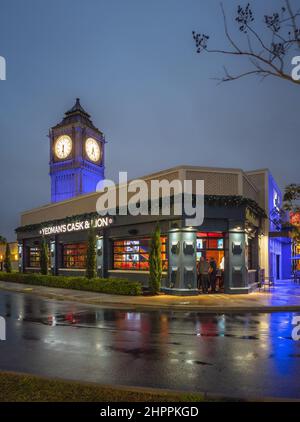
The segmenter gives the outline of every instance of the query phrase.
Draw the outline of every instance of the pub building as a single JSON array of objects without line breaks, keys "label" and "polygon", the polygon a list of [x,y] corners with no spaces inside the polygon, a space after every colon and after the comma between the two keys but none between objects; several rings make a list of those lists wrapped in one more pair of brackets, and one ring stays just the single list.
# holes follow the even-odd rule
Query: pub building
[{"label": "pub building", "polygon": [[201,256],[209,260],[213,257],[216,262],[219,289],[229,294],[250,292],[257,287],[259,270],[263,268],[266,275],[279,279],[290,278],[291,243],[289,238],[282,235],[276,223],[276,214],[281,204],[281,192],[268,169],[245,172],[237,168],[212,168],[193,166],[180,166],[141,177],[149,186],[152,180],[193,180],[204,180],[205,191],[204,222],[200,227],[186,227],[184,215],[142,215],[135,216],[129,215],[101,216],[96,213],[96,203],[100,193],[96,191],[97,183],[104,179],[106,142],[103,134],[93,123],[90,116],[83,108],[77,98],[75,105],[65,113],[63,120],[49,130],[50,155],[51,203],[22,213],[20,227],[16,228],[18,242],[19,270],[27,273],[40,271],[40,246],[43,235],[49,245],[50,264],[52,275],[84,275],[86,267],[87,237],[91,225],[96,229],[96,262],[98,276],[123,278],[139,281],[147,288],[149,273],[149,240],[158,222],[161,230],[163,276],[162,287],[166,293],[188,295],[197,294],[197,263]]}]

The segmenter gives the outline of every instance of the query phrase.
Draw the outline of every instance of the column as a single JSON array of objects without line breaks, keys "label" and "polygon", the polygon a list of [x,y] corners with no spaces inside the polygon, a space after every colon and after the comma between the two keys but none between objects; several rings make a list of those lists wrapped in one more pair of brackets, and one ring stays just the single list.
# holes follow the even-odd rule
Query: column
[{"label": "column", "polygon": [[196,230],[192,228],[180,228],[178,229],[171,229],[168,234],[168,253],[169,266],[168,277],[166,285],[163,289],[166,293],[177,295],[198,295],[197,282],[196,259]]},{"label": "column", "polygon": [[227,255],[225,271],[227,273],[225,279],[225,293],[248,293],[248,279],[247,274],[246,251],[246,234],[243,223],[239,222],[230,222],[229,227],[229,231],[227,235],[226,250]]},{"label": "column", "polygon": [[56,267],[56,240],[50,240],[50,263],[51,273],[52,275],[56,275],[57,274]]},{"label": "column", "polygon": [[19,272],[24,272],[24,252],[23,254],[24,246],[24,241],[19,241],[18,244],[18,266]]},{"label": "column", "polygon": [[103,277],[104,272],[103,267],[103,236],[97,236],[96,243],[96,261],[97,277]]}]

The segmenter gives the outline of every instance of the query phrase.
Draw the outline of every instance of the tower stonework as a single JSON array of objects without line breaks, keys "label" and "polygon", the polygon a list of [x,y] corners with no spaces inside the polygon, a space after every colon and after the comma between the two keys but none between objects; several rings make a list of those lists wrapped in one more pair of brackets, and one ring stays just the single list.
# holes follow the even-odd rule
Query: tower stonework
[{"label": "tower stonework", "polygon": [[99,181],[104,180],[104,162],[105,138],[102,132],[94,126],[89,114],[81,106],[79,98],[77,98],[75,104],[70,110],[65,113],[65,116],[61,122],[50,129],[49,135],[50,141],[50,166],[51,188],[51,202],[57,202],[62,201],[83,194],[94,192]]}]

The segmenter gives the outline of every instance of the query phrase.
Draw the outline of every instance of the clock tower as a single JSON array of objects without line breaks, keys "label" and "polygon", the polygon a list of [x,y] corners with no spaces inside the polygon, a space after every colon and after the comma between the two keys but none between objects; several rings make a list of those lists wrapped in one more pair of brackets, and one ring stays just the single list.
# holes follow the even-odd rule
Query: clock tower
[{"label": "clock tower", "polygon": [[65,113],[65,116],[61,122],[50,129],[49,135],[50,141],[50,166],[51,188],[51,202],[58,202],[83,194],[96,191],[96,187],[98,182],[104,179],[104,153],[105,139],[103,133],[95,127],[89,115],[81,106],[79,98],[77,98],[75,104],[70,110]]}]

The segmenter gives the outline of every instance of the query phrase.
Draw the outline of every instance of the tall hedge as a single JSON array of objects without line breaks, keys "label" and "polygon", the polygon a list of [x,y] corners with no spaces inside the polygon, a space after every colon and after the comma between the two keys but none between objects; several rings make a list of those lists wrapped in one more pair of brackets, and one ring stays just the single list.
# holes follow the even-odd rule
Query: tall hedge
[{"label": "tall hedge", "polygon": [[42,275],[35,273],[21,273],[13,272],[10,274],[0,272],[0,281],[22,283],[30,285],[47,286],[47,287],[58,288],[71,289],[94,292],[111,294],[137,296],[142,294],[142,284],[137,281],[132,281],[125,279],[111,278],[107,279],[103,278],[99,278],[87,279],[87,277]]},{"label": "tall hedge", "polygon": [[96,277],[96,236],[95,232],[92,228],[89,232],[88,237],[87,257],[86,260],[86,276],[89,280]]},{"label": "tall hedge", "polygon": [[162,272],[161,247],[161,233],[160,228],[158,224],[152,236],[150,244],[149,267],[150,272],[149,279],[149,289],[152,294],[158,294],[160,290],[161,286]]},{"label": "tall hedge", "polygon": [[6,243],[5,257],[4,262],[4,268],[7,273],[11,273],[12,271],[11,257],[11,253],[9,243]]}]

